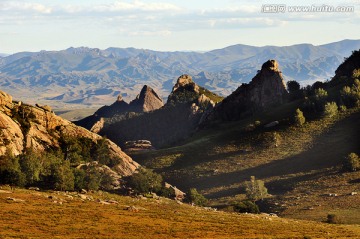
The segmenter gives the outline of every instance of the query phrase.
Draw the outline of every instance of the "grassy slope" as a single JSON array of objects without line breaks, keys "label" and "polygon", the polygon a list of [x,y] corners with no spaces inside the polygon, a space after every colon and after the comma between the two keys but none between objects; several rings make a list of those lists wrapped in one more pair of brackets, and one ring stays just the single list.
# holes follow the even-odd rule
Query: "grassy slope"
[{"label": "grassy slope", "polygon": [[[236,214],[208,211],[187,205],[180,205],[168,199],[151,199],[143,200],[104,193],[95,193],[90,195],[96,200],[90,201],[83,201],[74,194],[72,199],[68,198],[68,194],[52,192],[36,192],[18,189],[10,194],[0,193],[0,238],[302,238],[306,237],[311,238],[356,238],[360,233],[360,226],[343,226],[304,221],[299,221],[265,216],[267,215]],[[113,199],[119,204],[105,205],[98,203],[96,199]],[[128,206],[134,206],[138,208],[138,213],[127,210]],[[25,200],[24,202],[15,202],[7,199],[7,197]],[[62,205],[53,202],[63,201]],[[54,199],[48,199],[49,194]]]},{"label": "grassy slope", "polygon": [[[242,121],[224,124],[215,129],[201,131],[185,144],[181,146],[147,153],[138,152],[133,154],[133,158],[141,164],[164,173],[166,179],[181,188],[197,187],[209,198],[213,198],[213,205],[225,204],[235,200],[244,198],[243,182],[253,175],[265,181],[270,193],[274,195],[273,202],[284,206],[272,210],[281,212],[285,216],[308,218],[316,220],[324,220],[328,212],[338,211],[346,223],[360,223],[360,196],[355,196],[350,198],[346,196],[333,198],[324,197],[324,193],[335,193],[343,195],[360,190],[359,182],[353,181],[360,176],[359,172],[344,174],[340,170],[342,158],[350,152],[359,152],[360,118],[360,110],[354,110],[344,113],[333,119],[318,119],[308,122],[301,128],[290,126],[287,119],[291,116],[297,102],[277,109],[262,116],[263,123],[279,120],[281,125],[266,130],[261,126],[255,130],[247,133],[244,129],[250,122],[254,122],[258,117]],[[323,205],[310,210],[305,210],[319,204]],[[273,140],[276,133],[278,147]],[[291,198],[302,198],[294,203]],[[350,203],[352,214],[347,209]]]},{"label": "grassy slope", "polygon": [[99,108],[86,108],[82,109],[59,109],[55,110],[55,113],[59,116],[63,118],[71,121],[78,120],[82,119],[95,113],[98,109]]}]

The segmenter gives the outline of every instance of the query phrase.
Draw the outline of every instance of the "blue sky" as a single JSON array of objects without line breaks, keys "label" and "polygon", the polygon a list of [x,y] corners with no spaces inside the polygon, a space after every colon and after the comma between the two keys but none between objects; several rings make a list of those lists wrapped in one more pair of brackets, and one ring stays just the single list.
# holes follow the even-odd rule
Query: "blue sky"
[{"label": "blue sky", "polygon": [[[360,39],[360,33],[358,27],[360,20],[360,1],[356,0],[324,1],[324,2],[304,0],[300,1],[256,0],[173,0],[169,1],[161,0],[153,1],[145,0],[15,0],[0,0],[0,53],[13,53],[23,51],[56,50],[82,46],[104,49],[108,47],[134,47],[166,51],[187,50],[203,51],[220,48],[236,44],[243,44],[260,46],[267,45],[289,45],[301,43],[311,43],[315,45],[346,39]],[[332,6],[354,6],[354,12],[344,13],[315,12],[281,13],[261,13],[263,4],[285,4],[289,6],[306,6],[326,4]]]}]

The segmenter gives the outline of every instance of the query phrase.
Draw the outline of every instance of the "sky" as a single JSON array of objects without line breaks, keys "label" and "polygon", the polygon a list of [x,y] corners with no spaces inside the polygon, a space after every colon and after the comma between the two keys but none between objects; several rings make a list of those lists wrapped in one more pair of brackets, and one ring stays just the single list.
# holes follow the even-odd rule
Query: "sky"
[{"label": "sky", "polygon": [[[173,0],[29,0],[0,0],[0,53],[10,54],[23,51],[58,50],[81,46],[104,49],[111,47],[131,47],[164,51],[207,51],[237,44],[242,44],[258,46],[270,45],[281,46],[305,43],[317,45],[348,39],[360,39],[359,23],[360,19],[360,0],[328,0],[322,2],[318,0],[285,1],[273,0]],[[332,7],[352,7],[354,11],[346,12],[303,12],[290,12],[289,8],[296,6],[320,6],[325,5]],[[269,12],[269,6],[276,7],[280,5],[286,7],[283,12]]]}]

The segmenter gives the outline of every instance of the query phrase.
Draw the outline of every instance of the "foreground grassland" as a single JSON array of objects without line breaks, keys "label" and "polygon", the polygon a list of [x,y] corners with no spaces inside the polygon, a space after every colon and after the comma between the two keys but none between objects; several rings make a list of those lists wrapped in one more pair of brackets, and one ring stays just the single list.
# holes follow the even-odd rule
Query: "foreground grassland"
[{"label": "foreground grassland", "polygon": [[[343,172],[342,167],[342,162],[345,156],[352,152],[360,153],[360,109],[351,109],[332,118],[319,118],[308,120],[303,127],[295,127],[290,122],[296,102],[291,105],[281,107],[258,118],[256,116],[251,119],[219,125],[215,128],[200,131],[181,146],[144,153],[136,152],[131,155],[136,161],[163,174],[169,182],[185,190],[191,187],[195,187],[211,200],[212,205],[221,207],[245,198],[244,182],[253,175],[264,181],[272,197],[267,200],[267,212],[274,212],[286,217],[320,221],[325,220],[328,213],[334,213],[341,218],[342,223],[355,223],[360,224],[360,172]],[[279,121],[279,125],[271,128],[265,128],[264,125],[275,120]],[[351,192],[358,192],[358,195],[350,196]],[[262,121],[255,126],[257,119]],[[329,194],[336,194],[336,197],[330,197]]]},{"label": "foreground grassland", "polygon": [[239,214],[211,211],[183,204],[181,205],[171,200],[162,198],[158,199],[140,199],[99,192],[83,195],[75,193],[51,192],[40,192],[17,189],[12,193],[6,186],[0,189],[0,238],[357,238],[360,234],[360,227],[353,225],[334,225],[322,223],[272,217],[265,215]]}]

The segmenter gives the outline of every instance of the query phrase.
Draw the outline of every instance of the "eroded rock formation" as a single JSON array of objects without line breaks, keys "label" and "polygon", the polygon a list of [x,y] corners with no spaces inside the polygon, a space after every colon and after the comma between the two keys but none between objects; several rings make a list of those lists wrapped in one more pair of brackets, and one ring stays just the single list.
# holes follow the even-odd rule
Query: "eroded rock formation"
[{"label": "eroded rock formation", "polygon": [[279,68],[277,61],[273,60],[269,60],[263,64],[261,69],[249,84],[242,84],[239,88],[217,105],[212,113],[207,117],[207,121],[216,120],[237,120],[254,112],[263,110],[283,103],[287,94],[283,76]]},{"label": "eroded rock formation", "polygon": [[[12,103],[12,97],[0,90],[0,156],[3,155],[8,151],[15,155],[22,154],[25,148],[31,148],[36,151],[43,151],[50,148],[55,148],[59,147],[59,140],[62,135],[77,137],[84,137],[96,142],[102,138],[102,137],[74,124],[69,121],[57,116],[52,112],[45,109],[24,104]],[[140,166],[127,155],[114,143],[108,140],[108,145],[111,157],[121,158],[121,163],[115,167],[116,171],[122,175],[130,175]]]}]

